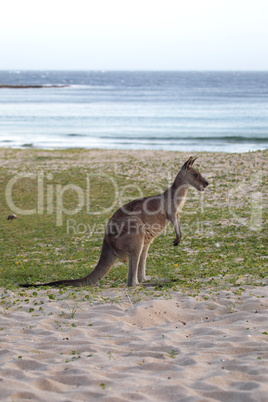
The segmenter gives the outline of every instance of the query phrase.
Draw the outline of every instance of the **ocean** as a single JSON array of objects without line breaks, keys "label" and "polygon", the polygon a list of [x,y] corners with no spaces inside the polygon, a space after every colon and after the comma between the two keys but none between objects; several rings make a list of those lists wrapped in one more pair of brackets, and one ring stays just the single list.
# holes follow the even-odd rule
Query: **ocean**
[{"label": "ocean", "polygon": [[147,149],[160,150],[226,152],[243,152],[266,149],[268,145],[268,72],[162,72],[60,71],[0,71],[0,147],[38,148],[49,149],[72,148]]}]

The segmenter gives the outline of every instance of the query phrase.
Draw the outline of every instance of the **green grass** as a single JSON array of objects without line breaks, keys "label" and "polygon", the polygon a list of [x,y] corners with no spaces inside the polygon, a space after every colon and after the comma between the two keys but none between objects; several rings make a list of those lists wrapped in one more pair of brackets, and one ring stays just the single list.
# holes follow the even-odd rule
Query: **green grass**
[{"label": "green grass", "polygon": [[[171,171],[173,179],[178,169],[175,165],[176,153],[170,153],[170,161],[152,160],[139,160],[132,155],[128,161],[115,162],[106,160],[85,165],[80,159],[86,154],[84,150],[48,151],[43,155],[37,151],[25,151],[9,150],[2,153],[2,161],[6,162],[0,169],[0,210],[1,214],[0,227],[1,238],[0,253],[0,286],[16,290],[19,284],[41,282],[81,277],[89,273],[97,262],[100,252],[105,226],[110,216],[122,203],[140,196],[142,191],[144,196],[156,194],[159,188],[166,189],[168,182],[164,175],[158,175],[159,169]],[[194,190],[189,190],[189,196],[181,216],[182,240],[178,247],[173,248],[174,232],[171,224],[164,234],[155,240],[150,249],[147,264],[147,274],[153,277],[153,281],[163,286],[160,280],[165,279],[168,283],[164,287],[169,287],[198,290],[204,288],[267,284],[267,178],[264,171],[259,180],[252,180],[255,170],[237,161],[235,156],[218,156],[218,167],[226,158],[233,171],[227,172],[223,169],[219,172],[208,164],[211,157],[208,153],[204,158],[211,172],[209,180],[211,184],[202,197]],[[127,275],[127,264],[117,264],[101,282],[99,287],[125,287]],[[36,209],[35,213],[27,215],[17,213],[19,219],[7,220],[9,214],[14,213],[6,199],[6,190],[17,173],[25,176],[17,180],[12,188],[12,199],[16,207],[25,210]],[[79,197],[75,190],[68,188],[62,193],[64,186],[71,185],[79,186],[83,195],[84,206],[74,215],[61,214],[58,205],[62,196],[62,206],[67,210],[73,210],[78,206]],[[261,152],[261,170],[268,156],[268,152]],[[246,157],[251,158],[253,167],[256,154],[252,153]],[[25,173],[38,174],[39,176],[26,177]],[[115,182],[120,196],[115,197]],[[114,182],[107,178],[104,174],[110,175]],[[38,177],[40,194],[38,195]]]}]

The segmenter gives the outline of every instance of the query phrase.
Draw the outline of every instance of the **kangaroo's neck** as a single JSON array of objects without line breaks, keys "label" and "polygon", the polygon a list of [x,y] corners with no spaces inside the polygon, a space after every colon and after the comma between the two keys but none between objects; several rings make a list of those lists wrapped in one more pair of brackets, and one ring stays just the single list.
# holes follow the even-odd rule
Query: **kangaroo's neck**
[{"label": "kangaroo's neck", "polygon": [[177,188],[177,205],[176,203],[177,213],[178,213],[182,210],[186,201],[188,189],[188,185],[183,185]]},{"label": "kangaroo's neck", "polygon": [[183,176],[179,173],[174,181],[174,182],[171,187],[168,188],[164,194],[164,196],[167,202],[166,201],[166,206],[169,212],[176,213],[174,214],[179,213],[182,209],[186,201],[187,194],[189,186],[189,184],[185,181]]}]

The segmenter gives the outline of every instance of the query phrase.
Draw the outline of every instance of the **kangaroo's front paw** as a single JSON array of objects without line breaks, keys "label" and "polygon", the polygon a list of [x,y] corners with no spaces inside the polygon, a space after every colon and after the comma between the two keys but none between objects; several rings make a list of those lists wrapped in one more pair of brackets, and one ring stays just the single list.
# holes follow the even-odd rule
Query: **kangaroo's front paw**
[{"label": "kangaroo's front paw", "polygon": [[173,246],[178,246],[178,245],[180,241],[179,239],[175,239],[173,242]]}]

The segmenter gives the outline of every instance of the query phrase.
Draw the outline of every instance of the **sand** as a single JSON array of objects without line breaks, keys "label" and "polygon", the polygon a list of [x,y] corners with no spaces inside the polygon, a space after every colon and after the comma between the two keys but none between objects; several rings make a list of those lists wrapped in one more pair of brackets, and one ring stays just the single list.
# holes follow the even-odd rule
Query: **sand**
[{"label": "sand", "polygon": [[221,291],[212,295],[199,294],[197,297],[170,290],[169,296],[149,297],[134,303],[134,290],[102,290],[95,301],[77,301],[59,297],[59,290],[40,290],[36,296],[33,289],[24,294],[23,302],[16,305],[15,295],[10,291],[4,295],[14,305],[7,310],[2,309],[0,319],[0,399],[6,401],[28,400],[41,401],[86,401],[100,399],[106,401],[127,401],[131,400],[152,401],[268,401],[268,287],[248,287],[239,294],[238,290]]}]

